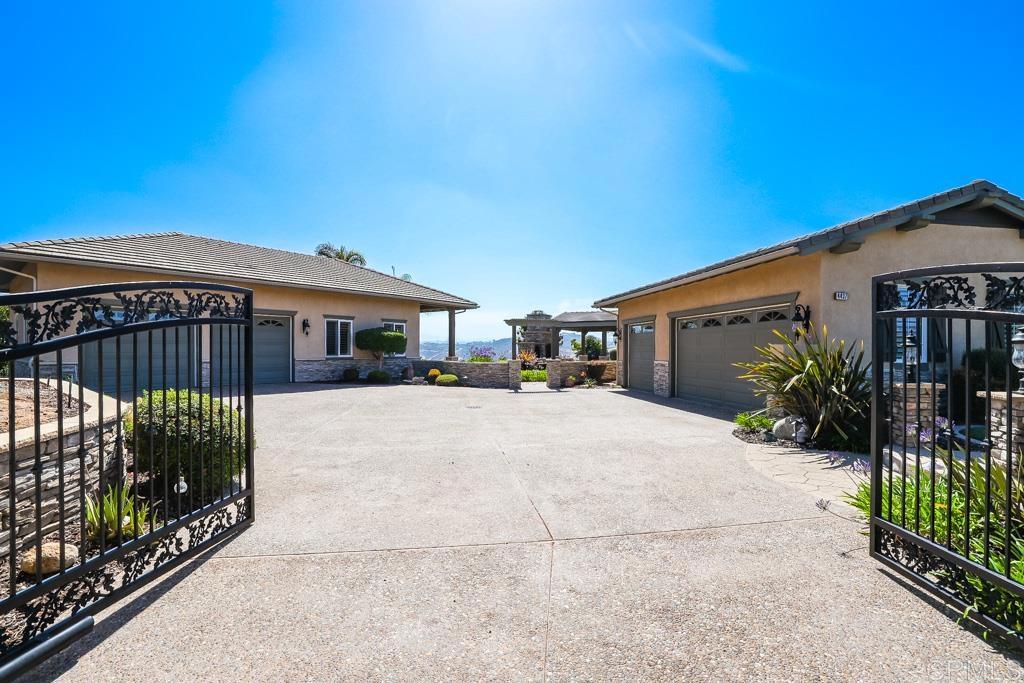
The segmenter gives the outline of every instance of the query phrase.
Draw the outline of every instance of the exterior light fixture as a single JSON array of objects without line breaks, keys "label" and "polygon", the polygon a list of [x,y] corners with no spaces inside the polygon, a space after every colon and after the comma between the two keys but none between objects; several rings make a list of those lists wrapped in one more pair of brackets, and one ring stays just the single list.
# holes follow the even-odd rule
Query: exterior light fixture
[{"label": "exterior light fixture", "polygon": [[307,336],[309,335],[310,323],[308,317],[302,320],[301,326],[303,334]]},{"label": "exterior light fixture", "polygon": [[809,305],[801,304],[796,304],[794,308],[794,314],[791,320],[792,324],[792,331],[796,334],[806,333],[810,331],[811,323],[811,309]]},{"label": "exterior light fixture", "polygon": [[183,494],[187,492],[188,486],[186,482],[182,476],[179,476],[179,479],[177,483],[174,488],[175,492],[179,494]]},{"label": "exterior light fixture", "polygon": [[[1011,339],[1012,354],[1011,359],[1014,366],[1020,370],[1024,370],[1024,328],[1018,327]],[[1018,389],[1019,392],[1024,392],[1024,375],[1022,375]]]},{"label": "exterior light fixture", "polygon": [[904,342],[904,363],[907,377],[906,382],[917,382],[918,356],[918,340],[914,330],[910,330],[906,336]]}]

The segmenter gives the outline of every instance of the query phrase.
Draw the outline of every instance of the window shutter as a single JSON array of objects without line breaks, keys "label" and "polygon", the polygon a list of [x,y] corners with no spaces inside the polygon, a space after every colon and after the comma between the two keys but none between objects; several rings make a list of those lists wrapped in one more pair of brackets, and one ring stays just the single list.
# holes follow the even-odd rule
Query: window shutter
[{"label": "window shutter", "polygon": [[326,323],[326,356],[335,356],[339,355],[338,336],[339,321],[335,320],[328,320]]},{"label": "window shutter", "polygon": [[345,321],[339,321],[338,328],[339,328],[338,343],[340,351],[340,355],[352,355],[351,340],[351,322]]}]

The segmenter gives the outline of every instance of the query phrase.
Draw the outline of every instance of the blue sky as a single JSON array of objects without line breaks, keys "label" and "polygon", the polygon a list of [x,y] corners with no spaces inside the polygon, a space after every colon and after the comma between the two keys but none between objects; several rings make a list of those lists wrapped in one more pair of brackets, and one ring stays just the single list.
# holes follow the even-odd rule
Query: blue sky
[{"label": "blue sky", "polygon": [[[1020,27],[1024,11],[1008,1],[970,10],[960,3],[446,2],[245,2],[6,4],[0,11],[0,58],[5,94],[0,116],[1,241],[174,229],[304,252],[326,239],[362,250],[376,269],[411,273],[418,281],[474,299],[482,309],[460,316],[460,339],[486,339],[508,334],[500,320],[538,307],[553,312],[584,307],[599,297],[982,177],[1024,193]],[[444,338],[444,319],[424,316],[424,339]]]}]

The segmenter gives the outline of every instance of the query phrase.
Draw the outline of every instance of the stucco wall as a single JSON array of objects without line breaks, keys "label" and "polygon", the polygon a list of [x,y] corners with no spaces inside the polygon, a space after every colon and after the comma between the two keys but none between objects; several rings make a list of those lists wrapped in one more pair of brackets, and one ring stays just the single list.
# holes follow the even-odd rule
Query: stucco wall
[{"label": "stucco wall", "polygon": [[619,319],[624,320],[652,314],[656,314],[655,343],[655,359],[668,361],[670,356],[670,325],[668,313],[676,311],[752,299],[777,294],[799,292],[798,302],[811,305],[814,310],[819,309],[821,286],[820,268],[821,254],[813,254],[806,256],[792,256],[688,285],[659,292],[622,303],[619,308]]},{"label": "stucco wall", "polygon": [[[845,254],[832,254],[826,250],[804,256],[794,255],[706,280],[624,302],[619,308],[620,321],[652,314],[656,315],[656,360],[670,360],[670,335],[669,312],[799,291],[797,302],[811,305],[815,325],[828,324],[830,335],[853,341],[864,339],[869,354],[870,318],[870,278],[876,274],[924,266],[1005,261],[1024,261],[1024,242],[1013,229],[944,225],[939,223],[907,233],[888,230],[869,235],[859,250]],[[835,301],[835,291],[845,291],[850,295],[847,301]],[[983,280],[976,278],[980,293],[984,291]]]},{"label": "stucco wall", "polygon": [[[821,307],[814,317],[817,322],[826,322],[831,335],[851,340],[864,339],[869,350],[870,322],[870,279],[873,275],[911,268],[942,265],[1024,260],[1024,242],[1015,230],[981,227],[970,227],[935,224],[912,232],[883,231],[869,236],[858,251],[842,255],[825,252],[822,257]],[[834,300],[834,291],[848,291],[849,299],[844,302]],[[984,295],[984,281],[979,277],[975,277],[980,297]]]},{"label": "stucco wall", "polygon": [[[293,314],[293,331],[294,357],[297,361],[323,359],[325,355],[325,315],[347,316],[354,317],[354,330],[381,326],[383,319],[405,321],[408,340],[408,357],[418,357],[419,341],[419,304],[397,299],[242,283],[254,291],[255,312],[277,312]],[[163,275],[118,269],[98,268],[42,262],[35,265],[39,289],[47,289],[113,282],[146,281],[173,279],[191,279],[185,276]],[[353,347],[355,359],[371,359],[372,355]],[[301,322],[306,317],[311,322],[308,336],[301,332]],[[203,281],[226,284],[240,284],[223,279],[203,277]],[[25,283],[29,282],[23,278],[16,278]]]}]

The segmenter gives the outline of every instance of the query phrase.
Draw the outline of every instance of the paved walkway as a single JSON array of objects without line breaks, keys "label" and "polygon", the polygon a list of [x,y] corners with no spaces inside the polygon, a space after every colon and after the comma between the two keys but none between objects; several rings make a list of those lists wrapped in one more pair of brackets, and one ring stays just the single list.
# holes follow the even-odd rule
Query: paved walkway
[{"label": "paved walkway", "polygon": [[822,491],[799,490],[781,465],[751,454],[723,419],[690,411],[693,406],[623,391],[587,390],[528,393],[433,387],[286,386],[264,390],[257,398],[258,523],[240,537],[103,614],[94,632],[36,671],[35,679],[143,681],[224,680],[295,681],[744,680],[981,680],[1021,676],[1021,666],[957,624],[948,612],[890,577],[868,558],[861,525],[815,508]]}]

